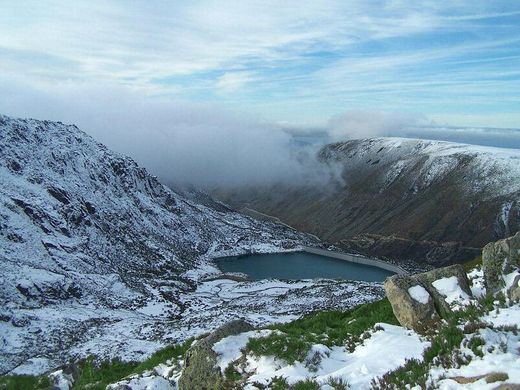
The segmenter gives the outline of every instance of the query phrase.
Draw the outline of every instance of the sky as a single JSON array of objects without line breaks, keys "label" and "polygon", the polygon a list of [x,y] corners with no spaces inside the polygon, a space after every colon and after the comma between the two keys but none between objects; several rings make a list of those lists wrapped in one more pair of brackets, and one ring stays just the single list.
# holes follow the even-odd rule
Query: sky
[{"label": "sky", "polygon": [[294,124],[324,125],[332,117],[353,109],[393,111],[422,114],[439,123],[464,126],[520,127],[520,1],[365,1],[80,1],[2,1],[0,17],[0,71],[3,78],[20,79],[41,89],[63,83],[124,85],[144,96],[216,104],[228,109],[242,111],[269,121]]},{"label": "sky", "polygon": [[[129,154],[149,166],[172,163],[171,153],[182,153],[180,142],[197,150],[196,156],[202,156],[211,148],[200,139],[218,140],[213,149],[219,148],[219,158],[240,149],[248,150],[249,143],[275,144],[274,150],[291,142],[279,129],[292,133],[327,133],[328,140],[383,135],[414,136],[493,144],[488,128],[505,128],[496,146],[520,147],[520,133],[516,129],[520,128],[520,2],[514,0],[406,1],[402,0],[280,1],[95,1],[48,1],[0,0],[0,112],[9,115],[59,120],[74,123],[117,150]],[[159,161],[154,150],[159,149],[166,160]],[[257,160],[264,159],[265,153],[258,152]]]}]

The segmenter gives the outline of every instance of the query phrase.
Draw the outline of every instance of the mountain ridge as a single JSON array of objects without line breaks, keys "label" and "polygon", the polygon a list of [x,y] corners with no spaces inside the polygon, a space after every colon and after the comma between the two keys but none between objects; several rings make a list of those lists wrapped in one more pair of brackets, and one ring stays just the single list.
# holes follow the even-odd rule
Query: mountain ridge
[{"label": "mountain ridge", "polygon": [[216,189],[215,196],[239,209],[245,207],[279,218],[282,222],[331,242],[346,240],[361,234],[375,234],[388,237],[393,236],[420,241],[445,242],[456,242],[469,247],[481,247],[488,242],[514,233],[520,226],[520,151],[455,143],[401,138],[372,138],[333,143],[321,148],[317,156],[322,165],[341,170],[341,174],[327,186],[278,184],[268,188],[236,188],[231,191]]}]

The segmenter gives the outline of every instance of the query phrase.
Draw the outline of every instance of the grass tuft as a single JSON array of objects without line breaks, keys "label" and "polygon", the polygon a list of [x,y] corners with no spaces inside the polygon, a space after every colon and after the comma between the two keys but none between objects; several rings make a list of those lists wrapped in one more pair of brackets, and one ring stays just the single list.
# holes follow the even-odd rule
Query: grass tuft
[{"label": "grass tuft", "polygon": [[4,376],[0,377],[0,389],[5,390],[22,390],[33,389],[37,390],[42,389],[49,389],[51,385],[48,376],[38,376],[18,375],[16,376]]},{"label": "grass tuft", "polygon": [[302,380],[295,383],[291,386],[290,385],[290,390],[320,390],[320,386],[315,380],[307,378],[309,379]]}]

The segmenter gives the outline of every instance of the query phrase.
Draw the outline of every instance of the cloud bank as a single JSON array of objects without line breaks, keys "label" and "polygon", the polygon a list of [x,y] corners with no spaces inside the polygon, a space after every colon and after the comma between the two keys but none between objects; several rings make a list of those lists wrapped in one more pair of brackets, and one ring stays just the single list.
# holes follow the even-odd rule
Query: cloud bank
[{"label": "cloud bank", "polygon": [[0,89],[7,98],[0,100],[0,112],[14,116],[54,120],[75,124],[98,140],[117,152],[130,156],[167,184],[178,186],[193,186],[207,190],[248,185],[268,185],[280,182],[292,184],[331,184],[330,179],[340,180],[341,167],[319,165],[316,159],[316,152],[323,145],[329,142],[358,138],[389,136],[435,139],[504,147],[520,147],[520,130],[446,127],[439,126],[422,115],[370,110],[353,110],[332,118],[327,126],[307,128],[302,126],[286,127],[230,112],[212,104],[197,104],[143,96],[130,88],[108,83],[102,86],[72,82],[38,88],[20,80],[0,79]]},{"label": "cloud bank", "polygon": [[215,106],[148,98],[132,92],[128,88],[112,85],[96,86],[76,84],[61,85],[55,88],[35,90],[32,86],[0,80],[0,88],[9,98],[0,103],[0,111],[8,115],[56,120],[75,124],[101,142],[116,151],[130,156],[167,183],[208,188],[248,184],[253,185],[267,184],[275,181],[298,182],[323,177],[315,172],[314,147],[296,147],[292,136],[277,125],[260,121],[244,115],[233,114]]}]

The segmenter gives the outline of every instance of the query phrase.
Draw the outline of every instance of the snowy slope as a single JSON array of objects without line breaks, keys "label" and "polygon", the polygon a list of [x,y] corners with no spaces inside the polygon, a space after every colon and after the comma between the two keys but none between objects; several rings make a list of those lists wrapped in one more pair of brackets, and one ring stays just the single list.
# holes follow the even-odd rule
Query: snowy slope
[{"label": "snowy slope", "polygon": [[520,150],[485,147],[437,141],[398,138],[377,138],[345,141],[327,145],[318,153],[322,166],[330,166],[333,172],[341,171],[340,180],[331,180],[329,186],[309,184],[305,186],[283,183],[273,188],[244,188],[221,194],[221,198],[237,207],[247,207],[277,217],[285,223],[329,241],[338,242],[362,234],[393,235],[407,239],[440,242],[456,241],[470,247],[480,247],[490,241],[510,235],[520,229]]},{"label": "snowy slope", "polygon": [[[41,356],[34,364],[49,365],[59,362],[74,348],[81,354],[116,351],[118,346],[131,358],[138,358],[163,344],[154,340],[169,332],[168,323],[180,318],[190,303],[189,295],[200,277],[215,270],[207,261],[217,255],[262,251],[284,250],[311,243],[311,239],[283,226],[259,221],[243,216],[216,202],[196,203],[165,187],[130,159],[111,152],[75,127],[53,122],[15,119],[0,115],[0,277],[0,374],[31,358]],[[128,346],[128,340],[134,340],[133,346]]]},{"label": "snowy slope", "polygon": [[[433,352],[437,357],[428,362],[424,362],[424,352],[447,334],[422,336],[401,326],[379,323],[367,329],[362,338],[355,346],[312,344],[304,359],[290,363],[278,357],[246,352],[247,342],[253,338],[262,338],[276,332],[283,336],[282,330],[255,330],[226,337],[214,344],[212,348],[217,355],[217,364],[224,376],[230,362],[241,376],[242,382],[234,382],[241,388],[252,390],[271,388],[275,378],[284,378],[287,384],[294,384],[306,380],[314,381],[307,387],[328,390],[343,388],[339,384],[348,384],[350,389],[382,389],[393,388],[417,390],[425,388],[446,389],[514,389],[520,382],[520,334],[517,329],[520,318],[520,304],[496,300],[491,310],[485,310],[475,319],[469,312],[456,324],[451,324],[452,336],[460,332],[461,342],[443,351],[437,346],[427,352],[430,356]],[[130,385],[134,390],[157,389],[177,389],[177,384],[182,368],[182,363],[174,360],[142,374],[137,374],[112,385],[114,390],[120,385]],[[425,381],[426,386],[408,382],[392,386],[384,380],[386,374],[407,364],[408,360],[415,360],[417,365],[423,364],[424,375],[419,368],[403,380]],[[475,269],[468,276],[472,281],[472,292],[477,299],[485,295],[483,272]],[[460,310],[472,303],[474,312],[479,303],[466,295],[450,305],[455,310]],[[440,279],[436,285],[446,292],[446,282]],[[447,303],[452,299],[445,293]]]},{"label": "snowy slope", "polygon": [[348,161],[350,169],[362,168],[368,164],[384,167],[388,174],[377,183],[382,189],[391,186],[401,175],[406,175],[407,181],[412,184],[412,190],[416,192],[434,183],[444,179],[458,169],[464,167],[469,178],[462,184],[462,188],[468,192],[489,191],[488,195],[492,196],[513,194],[520,192],[520,149],[509,149],[436,141],[402,138],[392,138],[388,137],[362,140],[333,144],[323,149],[321,156],[329,160]]}]

